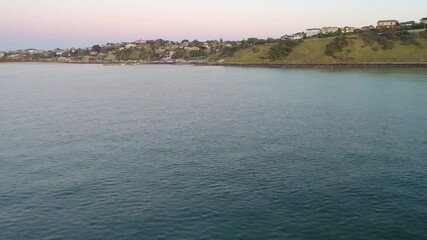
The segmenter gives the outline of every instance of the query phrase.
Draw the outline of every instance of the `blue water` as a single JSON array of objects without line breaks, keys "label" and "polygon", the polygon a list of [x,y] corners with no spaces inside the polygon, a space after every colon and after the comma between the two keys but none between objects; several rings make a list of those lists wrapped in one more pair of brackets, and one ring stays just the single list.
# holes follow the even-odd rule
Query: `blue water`
[{"label": "blue water", "polygon": [[24,64],[0,64],[0,239],[427,239],[427,70],[407,69],[341,69],[337,70],[313,69],[275,69],[177,66],[127,66]]}]

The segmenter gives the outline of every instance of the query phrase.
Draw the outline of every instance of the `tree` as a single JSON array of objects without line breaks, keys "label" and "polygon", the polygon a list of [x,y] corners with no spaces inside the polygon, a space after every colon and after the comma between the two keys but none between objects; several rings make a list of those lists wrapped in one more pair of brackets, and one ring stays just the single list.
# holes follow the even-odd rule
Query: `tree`
[{"label": "tree", "polygon": [[98,53],[101,52],[102,49],[101,46],[97,45],[93,45],[95,46],[92,46],[92,50],[98,52]]},{"label": "tree", "polygon": [[247,41],[250,45],[256,45],[259,41],[259,39],[257,38],[248,38]]}]

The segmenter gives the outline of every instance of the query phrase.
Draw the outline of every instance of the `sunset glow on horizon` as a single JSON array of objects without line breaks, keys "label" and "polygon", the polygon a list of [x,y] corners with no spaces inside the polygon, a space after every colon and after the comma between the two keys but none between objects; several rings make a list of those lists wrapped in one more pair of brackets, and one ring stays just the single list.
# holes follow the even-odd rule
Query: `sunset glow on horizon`
[{"label": "sunset glow on horizon", "polygon": [[[396,19],[402,21],[414,20],[418,21],[423,15],[427,6],[427,2],[412,0],[406,1],[403,6],[400,1],[379,1],[353,0],[344,2],[336,0],[316,1],[312,0],[290,1],[276,1],[272,0],[256,1],[252,0],[246,1],[239,0],[233,1],[220,0],[216,1],[172,0],[151,1],[145,0],[76,0],[72,1],[54,0],[16,0],[7,2],[3,0],[0,4],[2,12],[0,16],[0,50],[8,50],[26,48],[51,49],[57,47],[84,47],[99,43],[129,41],[140,39],[156,39],[160,38],[172,40],[193,39],[203,40],[220,38],[234,40],[238,40],[253,37],[265,38],[270,37],[276,38],[283,35],[305,30],[311,27],[334,26],[342,27],[347,25],[359,27],[367,25],[374,25],[378,19]],[[332,10],[328,6],[335,6]],[[382,6],[387,2],[386,8]]]}]

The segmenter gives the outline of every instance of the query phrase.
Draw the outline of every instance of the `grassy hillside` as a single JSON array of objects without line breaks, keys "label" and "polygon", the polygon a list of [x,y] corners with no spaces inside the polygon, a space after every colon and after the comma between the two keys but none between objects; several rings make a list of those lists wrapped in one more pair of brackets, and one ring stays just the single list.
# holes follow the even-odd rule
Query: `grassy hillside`
[{"label": "grassy hillside", "polygon": [[346,36],[346,45],[332,56],[325,55],[326,46],[332,42],[335,38],[319,39],[308,39],[293,48],[289,55],[281,57],[280,59],[273,59],[269,58],[269,51],[275,44],[255,46],[237,50],[229,56],[212,56],[207,60],[214,62],[224,58],[224,63],[295,63],[329,64],[336,63],[353,63],[386,62],[427,62],[427,38],[416,35],[416,43],[408,43],[398,39],[390,40],[391,48],[386,49],[378,42],[366,42],[362,36]]}]

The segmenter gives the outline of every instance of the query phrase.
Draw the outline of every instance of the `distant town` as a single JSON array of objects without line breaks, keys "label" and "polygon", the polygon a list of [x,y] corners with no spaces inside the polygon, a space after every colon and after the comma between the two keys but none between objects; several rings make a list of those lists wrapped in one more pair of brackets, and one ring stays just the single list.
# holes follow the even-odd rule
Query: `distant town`
[{"label": "distant town", "polygon": [[427,18],[423,18],[418,21],[410,21],[400,22],[397,20],[379,20],[375,27],[374,25],[359,27],[348,26],[342,27],[333,27],[329,26],[320,28],[310,28],[303,32],[298,32],[294,34],[282,36],[278,38],[270,38],[266,39],[250,38],[240,41],[214,40],[204,41],[192,40],[172,41],[160,39],[154,40],[137,40],[132,42],[110,43],[83,48],[72,48],[47,50],[29,49],[10,51],[0,51],[0,62],[49,62],[72,63],[166,63],[206,62],[209,56],[216,54],[223,54],[239,48],[244,48],[250,46],[259,45],[272,44],[284,41],[299,41],[304,39],[319,38],[329,38],[346,35],[351,35],[362,34],[368,32],[379,33],[387,31],[402,31],[415,32],[425,31],[427,23]]}]

